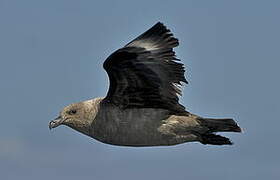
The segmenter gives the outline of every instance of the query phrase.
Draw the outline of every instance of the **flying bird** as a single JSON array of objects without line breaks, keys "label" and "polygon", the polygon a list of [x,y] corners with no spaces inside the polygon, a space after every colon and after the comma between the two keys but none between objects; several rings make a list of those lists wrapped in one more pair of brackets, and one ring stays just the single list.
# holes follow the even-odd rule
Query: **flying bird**
[{"label": "flying bird", "polygon": [[61,111],[56,119],[49,122],[50,129],[63,125],[67,126],[84,134],[104,143],[123,146],[165,146],[197,141],[203,144],[220,145],[231,145],[232,143],[229,138],[216,134],[218,132],[241,132],[241,129],[233,119],[229,118],[220,119],[208,118],[204,118],[187,111],[183,105],[179,103],[179,97],[183,83],[188,83],[184,75],[184,66],[176,56],[173,49],[179,45],[178,41],[169,30],[162,23],[158,23],[138,37],[113,53],[105,60],[103,66],[109,76],[110,86],[106,96],[68,105]]}]

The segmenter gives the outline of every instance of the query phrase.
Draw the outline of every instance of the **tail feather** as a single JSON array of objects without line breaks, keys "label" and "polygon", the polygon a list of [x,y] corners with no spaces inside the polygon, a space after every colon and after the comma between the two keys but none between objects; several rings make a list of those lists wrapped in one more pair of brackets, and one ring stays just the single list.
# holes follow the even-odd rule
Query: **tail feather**
[{"label": "tail feather", "polygon": [[199,141],[203,144],[221,145],[230,145],[234,144],[230,141],[230,139],[219,135],[208,133],[210,134],[205,134],[201,135],[201,141]]},{"label": "tail feather", "polygon": [[202,126],[206,127],[208,128],[210,132],[239,132],[243,131],[241,129],[236,122],[232,119],[220,119],[204,118],[200,118],[198,119]]},{"label": "tail feather", "polygon": [[202,127],[203,127],[207,129],[206,132],[200,134],[200,142],[203,144],[222,145],[231,145],[233,144],[230,140],[229,138],[225,137],[215,134],[217,132],[241,132],[241,129],[233,119],[219,119],[203,118],[199,118],[198,120]]}]

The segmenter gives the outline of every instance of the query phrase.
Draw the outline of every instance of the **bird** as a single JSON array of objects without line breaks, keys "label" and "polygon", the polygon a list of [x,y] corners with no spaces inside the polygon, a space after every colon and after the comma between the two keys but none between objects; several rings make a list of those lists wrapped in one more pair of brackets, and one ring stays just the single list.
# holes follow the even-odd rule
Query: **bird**
[{"label": "bird", "polygon": [[103,63],[103,67],[108,74],[110,85],[106,96],[71,104],[63,108],[60,112],[57,118],[49,122],[49,129],[55,128],[61,125],[67,126],[100,142],[112,145],[121,146],[143,147],[148,146],[168,146],[191,142],[198,142],[205,145],[233,145],[232,141],[228,138],[218,134],[218,132],[241,132],[241,129],[236,122],[231,118],[224,118],[220,119],[212,118],[205,118],[188,112],[184,106],[179,103],[179,98],[182,94],[182,86],[189,83],[185,77],[185,67],[176,56],[174,49],[179,45],[179,41],[163,23],[158,22],[145,32],[121,48],[112,53]]}]

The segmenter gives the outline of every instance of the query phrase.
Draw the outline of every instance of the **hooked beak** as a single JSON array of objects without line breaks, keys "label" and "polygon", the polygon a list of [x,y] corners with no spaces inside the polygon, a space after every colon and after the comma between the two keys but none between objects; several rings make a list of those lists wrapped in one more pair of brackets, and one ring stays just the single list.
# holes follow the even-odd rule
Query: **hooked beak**
[{"label": "hooked beak", "polygon": [[49,127],[50,131],[51,129],[56,127],[62,124],[63,120],[61,117],[62,116],[59,116],[53,120],[49,122]]}]

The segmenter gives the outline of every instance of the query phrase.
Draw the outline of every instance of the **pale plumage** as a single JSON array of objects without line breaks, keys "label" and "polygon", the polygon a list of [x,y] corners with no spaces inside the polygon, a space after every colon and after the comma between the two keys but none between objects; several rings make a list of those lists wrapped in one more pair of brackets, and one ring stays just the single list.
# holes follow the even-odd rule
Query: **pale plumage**
[{"label": "pale plumage", "polygon": [[50,122],[49,127],[53,128],[63,124],[102,142],[110,144],[128,146],[148,146],[171,145],[194,141],[198,141],[204,144],[212,144],[217,145],[232,144],[228,138],[214,134],[217,132],[241,132],[241,130],[234,120],[230,119],[215,119],[203,118],[192,114],[186,111],[184,106],[179,103],[178,95],[181,95],[181,84],[187,82],[184,76],[185,71],[183,66],[175,56],[174,47],[178,46],[178,41],[168,29],[162,23],[158,23],[150,29],[129,43],[124,47],[116,51],[105,60],[104,67],[108,74],[110,82],[110,86],[106,97],[94,99],[69,105],[62,110],[58,118]]}]

